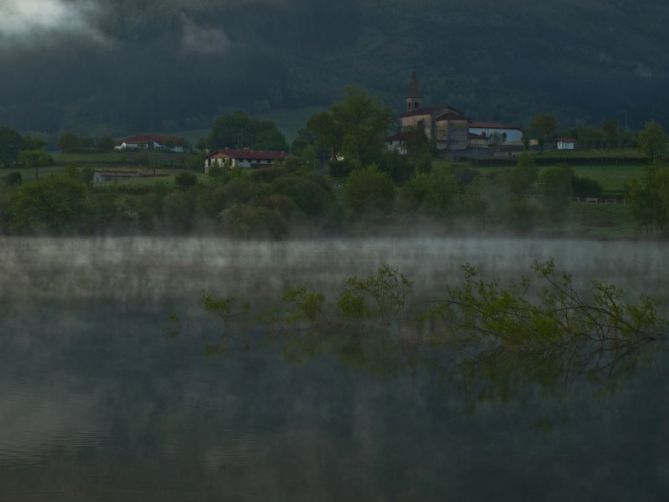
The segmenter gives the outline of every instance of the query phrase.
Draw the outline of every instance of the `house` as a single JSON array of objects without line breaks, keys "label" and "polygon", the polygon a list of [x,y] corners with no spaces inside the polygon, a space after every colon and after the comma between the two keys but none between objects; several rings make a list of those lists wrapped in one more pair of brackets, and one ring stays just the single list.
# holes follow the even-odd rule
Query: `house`
[{"label": "house", "polygon": [[286,152],[272,151],[256,151],[248,149],[224,149],[212,153],[207,156],[205,160],[205,170],[206,174],[213,167],[243,168],[241,169],[268,167],[276,163],[284,160],[287,156]]},{"label": "house", "polygon": [[389,136],[385,139],[386,146],[388,150],[404,155],[407,154],[407,150],[404,135],[400,132],[393,135]]},{"label": "house", "polygon": [[557,143],[557,149],[560,150],[574,150],[576,149],[577,141],[576,139],[568,137],[564,138],[558,138]]},{"label": "house", "polygon": [[500,145],[523,145],[523,130],[517,127],[495,122],[483,122],[473,121],[469,123],[469,133],[478,137],[489,138],[489,144]]},{"label": "house", "polygon": [[150,134],[141,134],[120,138],[115,142],[114,149],[118,151],[160,150],[175,153],[184,153],[188,142],[182,138],[174,136]]}]

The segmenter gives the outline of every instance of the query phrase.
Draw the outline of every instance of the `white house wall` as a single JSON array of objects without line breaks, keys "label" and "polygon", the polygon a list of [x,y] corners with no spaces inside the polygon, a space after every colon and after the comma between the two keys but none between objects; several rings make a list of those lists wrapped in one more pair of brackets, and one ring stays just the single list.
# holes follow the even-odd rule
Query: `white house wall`
[{"label": "white house wall", "polygon": [[489,138],[497,135],[501,136],[506,134],[506,143],[518,143],[522,142],[523,138],[523,132],[519,130],[515,129],[482,128],[469,128],[469,132],[479,136],[484,135]]}]

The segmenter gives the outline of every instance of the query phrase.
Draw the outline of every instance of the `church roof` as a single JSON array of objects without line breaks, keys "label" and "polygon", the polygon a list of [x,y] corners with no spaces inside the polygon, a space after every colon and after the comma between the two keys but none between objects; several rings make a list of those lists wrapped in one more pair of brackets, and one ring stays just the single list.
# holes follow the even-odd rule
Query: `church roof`
[{"label": "church roof", "polygon": [[400,118],[406,117],[430,115],[436,120],[467,120],[464,114],[458,110],[446,105],[440,105],[428,107],[420,108],[416,110],[402,114]]}]

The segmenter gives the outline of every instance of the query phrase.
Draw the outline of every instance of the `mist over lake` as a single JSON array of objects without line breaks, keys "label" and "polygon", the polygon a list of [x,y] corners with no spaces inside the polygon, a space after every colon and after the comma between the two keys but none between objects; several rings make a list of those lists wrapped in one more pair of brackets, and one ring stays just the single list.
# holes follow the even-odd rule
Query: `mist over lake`
[{"label": "mist over lake", "polygon": [[[203,356],[204,343],[224,327],[201,307],[202,292],[271,301],[287,286],[304,283],[326,290],[337,289],[350,274],[369,274],[385,263],[402,271],[424,297],[438,296],[446,285],[459,283],[464,262],[480,267],[483,274],[507,281],[527,272],[535,260],[554,259],[557,269],[572,274],[578,288],[595,279],[616,284],[632,297],[644,294],[655,297],[664,313],[669,301],[665,243],[483,238],[391,238],[274,242],[215,239],[2,239],[1,243],[0,386],[0,484],[3,501],[108,501],[331,500],[577,500],[610,499],[662,500],[669,484],[666,415],[667,356],[660,345],[653,358],[606,392],[594,393],[580,382],[558,399],[549,399],[533,388],[506,403],[484,402],[471,411],[458,390],[424,367],[413,375],[385,376],[370,373],[325,353],[312,360],[289,361],[270,347],[217,357]],[[177,313],[182,326],[178,337],[170,337],[170,318]]]}]

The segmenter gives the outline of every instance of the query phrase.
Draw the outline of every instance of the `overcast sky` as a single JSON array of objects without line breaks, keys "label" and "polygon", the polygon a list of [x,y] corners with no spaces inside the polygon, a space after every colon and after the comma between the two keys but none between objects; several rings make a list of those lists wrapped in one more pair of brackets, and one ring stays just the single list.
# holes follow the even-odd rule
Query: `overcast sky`
[{"label": "overcast sky", "polygon": [[97,4],[87,0],[72,0],[67,2],[62,0],[0,0],[0,35],[5,45],[9,42],[28,44],[43,41],[46,34],[50,36],[61,34],[81,36],[100,43],[106,43],[106,38],[97,26],[98,17],[101,13]]}]

